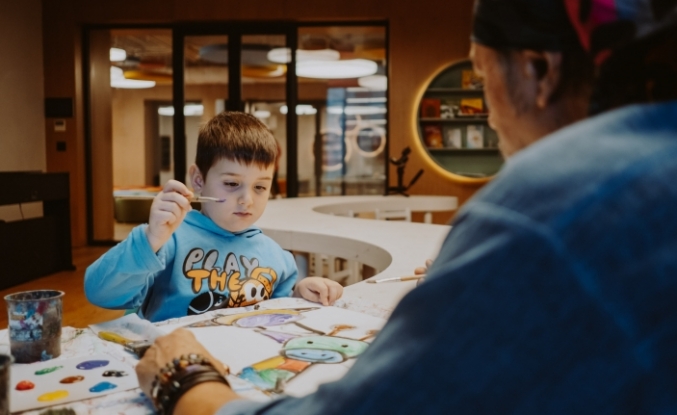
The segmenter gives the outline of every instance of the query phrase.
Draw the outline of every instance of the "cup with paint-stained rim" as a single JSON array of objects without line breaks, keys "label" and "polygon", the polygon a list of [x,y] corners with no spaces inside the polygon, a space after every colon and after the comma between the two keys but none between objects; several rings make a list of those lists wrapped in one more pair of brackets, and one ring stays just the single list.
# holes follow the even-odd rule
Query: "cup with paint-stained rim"
[{"label": "cup with paint-stained rim", "polygon": [[29,363],[47,360],[57,357],[61,354],[62,303],[64,292],[56,290],[36,290],[10,294],[4,297],[7,304],[8,313],[10,348],[15,363]]}]

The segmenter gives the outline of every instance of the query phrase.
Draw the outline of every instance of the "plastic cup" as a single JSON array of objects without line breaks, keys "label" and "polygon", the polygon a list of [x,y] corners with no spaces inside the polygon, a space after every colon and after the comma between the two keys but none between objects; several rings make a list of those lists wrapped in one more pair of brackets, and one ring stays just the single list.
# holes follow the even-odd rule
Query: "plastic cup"
[{"label": "plastic cup", "polygon": [[63,292],[54,290],[37,290],[11,294],[4,297],[7,303],[8,311],[10,347],[12,357],[16,363],[29,363],[51,359],[59,356],[61,352],[62,302]]},{"label": "plastic cup", "polygon": [[0,355],[0,415],[8,415],[10,412],[10,368],[13,361],[12,356],[1,354]]}]

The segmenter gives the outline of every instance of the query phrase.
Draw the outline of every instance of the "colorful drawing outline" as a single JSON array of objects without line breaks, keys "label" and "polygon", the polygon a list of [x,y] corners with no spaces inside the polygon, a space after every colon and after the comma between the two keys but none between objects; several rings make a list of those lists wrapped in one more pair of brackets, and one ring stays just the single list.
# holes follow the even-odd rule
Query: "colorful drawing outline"
[{"label": "colorful drawing outline", "polygon": [[[233,326],[249,328],[282,344],[280,355],[268,358],[244,368],[235,376],[253,384],[256,388],[269,395],[282,394],[288,382],[315,364],[338,364],[357,357],[365,351],[369,344],[366,340],[376,335],[377,330],[371,330],[361,339],[352,339],[336,335],[342,331],[355,329],[354,326],[340,324],[332,327],[332,331],[327,334],[314,330],[299,323],[303,317],[301,312],[306,310],[271,309],[269,310],[258,310],[234,315],[220,316],[210,320],[193,324],[188,327]],[[280,326],[287,324],[294,324],[313,334],[308,335],[269,330],[269,326]]]}]

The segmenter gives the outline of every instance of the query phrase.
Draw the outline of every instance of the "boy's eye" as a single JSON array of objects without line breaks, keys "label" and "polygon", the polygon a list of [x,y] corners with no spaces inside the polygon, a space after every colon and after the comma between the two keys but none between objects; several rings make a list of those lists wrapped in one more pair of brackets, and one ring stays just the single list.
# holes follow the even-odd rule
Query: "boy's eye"
[{"label": "boy's eye", "polygon": [[238,183],[234,182],[224,182],[225,187],[226,186],[233,187],[238,186]]},{"label": "boy's eye", "polygon": [[256,186],[256,189],[259,190],[265,191],[266,189],[266,187],[264,186]]}]

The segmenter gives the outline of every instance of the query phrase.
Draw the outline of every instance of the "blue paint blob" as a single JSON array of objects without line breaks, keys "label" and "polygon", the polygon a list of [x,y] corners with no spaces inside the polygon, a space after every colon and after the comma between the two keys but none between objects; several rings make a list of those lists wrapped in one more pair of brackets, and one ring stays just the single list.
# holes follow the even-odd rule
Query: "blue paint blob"
[{"label": "blue paint blob", "polygon": [[89,389],[89,391],[95,393],[102,392],[113,389],[117,388],[117,385],[114,384],[109,382],[100,382]]},{"label": "blue paint blob", "polygon": [[89,361],[86,361],[81,363],[76,366],[77,369],[84,370],[89,370],[101,367],[104,367],[108,365],[110,361],[104,360],[93,360]]}]

